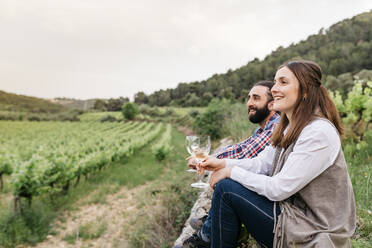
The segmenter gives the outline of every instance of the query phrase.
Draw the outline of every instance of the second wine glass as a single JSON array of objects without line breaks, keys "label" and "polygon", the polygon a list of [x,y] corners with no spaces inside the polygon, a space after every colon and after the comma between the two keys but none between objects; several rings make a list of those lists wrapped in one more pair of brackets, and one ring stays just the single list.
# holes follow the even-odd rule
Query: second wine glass
[{"label": "second wine glass", "polygon": [[[186,136],[186,142],[185,140],[186,145],[186,148],[188,152],[191,156],[195,157],[194,154],[194,150],[195,150],[199,148],[200,141],[198,136]],[[191,168],[186,171],[191,172],[197,172],[197,170],[195,169],[191,169]]]},{"label": "second wine glass", "polygon": [[[200,136],[198,137],[199,141],[199,146],[195,149],[193,151],[193,155],[196,159],[198,162],[197,168],[200,164],[209,154],[211,145],[210,138],[209,136]],[[198,168],[199,170],[200,173],[198,173],[198,181],[195,183],[191,184],[192,187],[199,188],[205,188],[209,186],[209,184],[208,183],[204,183],[202,180],[203,173],[200,172],[200,171],[204,171],[200,169],[202,168]]]}]

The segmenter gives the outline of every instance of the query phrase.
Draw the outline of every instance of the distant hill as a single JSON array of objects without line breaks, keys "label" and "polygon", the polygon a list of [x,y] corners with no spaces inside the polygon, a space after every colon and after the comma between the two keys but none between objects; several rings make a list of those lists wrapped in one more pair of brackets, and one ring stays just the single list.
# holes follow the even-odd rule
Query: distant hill
[{"label": "distant hill", "polygon": [[10,93],[5,92],[0,90],[0,110],[3,111],[18,112],[41,113],[59,113],[67,110],[67,108],[59,104],[53,103],[47,100],[35,97],[21,95]]},{"label": "distant hill", "polygon": [[[207,105],[213,97],[222,97],[230,99],[244,99],[247,95],[248,91],[256,81],[268,79],[272,80],[276,70],[280,65],[287,61],[297,59],[306,59],[315,61],[321,66],[325,76],[322,80],[326,87],[333,85],[332,90],[338,89],[342,92],[347,92],[350,88],[350,84],[344,85],[334,84],[334,78],[338,77],[342,74],[349,73],[352,75],[365,69],[372,69],[372,10],[349,19],[346,19],[333,25],[327,29],[320,29],[318,34],[310,35],[307,39],[291,45],[285,48],[281,46],[261,60],[256,58],[245,65],[235,70],[229,70],[223,74],[216,74],[205,80],[188,83],[180,83],[175,89],[160,90],[149,95],[139,92],[135,95],[135,102],[140,103],[146,103],[152,106],[156,105],[159,106],[174,105],[183,106],[200,106]],[[330,77],[333,83],[326,83]]]},{"label": "distant hill", "polygon": [[48,100],[50,101],[50,102],[59,104],[64,106],[70,109],[74,109],[85,110],[92,109],[97,99],[80,100],[76,99],[66,98],[56,98]]},{"label": "distant hill", "polygon": [[93,109],[95,102],[99,100],[105,104],[104,110],[111,111],[120,111],[123,102],[129,102],[129,99],[121,97],[117,99],[111,98],[112,99],[94,99],[82,100],[70,98],[64,98],[44,99],[10,93],[5,92],[0,90],[0,111],[15,112],[37,113],[41,113],[52,114],[74,110],[86,110]]}]

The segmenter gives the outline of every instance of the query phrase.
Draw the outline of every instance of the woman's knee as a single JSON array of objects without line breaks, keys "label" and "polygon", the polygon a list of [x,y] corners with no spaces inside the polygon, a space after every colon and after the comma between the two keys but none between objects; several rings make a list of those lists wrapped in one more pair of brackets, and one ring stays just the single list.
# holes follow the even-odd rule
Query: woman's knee
[{"label": "woman's knee", "polygon": [[[216,184],[216,186],[214,190],[214,195],[217,197],[228,197],[232,195],[237,195],[241,196],[245,198],[255,198],[259,197],[264,198],[264,197],[258,195],[257,193],[250,190],[245,187],[239,183],[229,178],[222,180]],[[230,193],[232,194],[227,194]]]},{"label": "woman's knee", "polygon": [[217,183],[214,190],[219,193],[222,194],[226,192],[232,192],[236,186],[237,182],[236,182],[229,178],[227,178],[222,180]]}]

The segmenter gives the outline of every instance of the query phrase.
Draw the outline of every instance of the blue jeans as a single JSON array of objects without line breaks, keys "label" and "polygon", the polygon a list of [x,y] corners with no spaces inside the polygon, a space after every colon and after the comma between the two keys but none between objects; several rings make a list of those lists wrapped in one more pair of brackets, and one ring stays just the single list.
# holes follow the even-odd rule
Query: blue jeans
[{"label": "blue jeans", "polygon": [[201,229],[202,235],[208,238],[209,241],[211,238],[211,231],[212,219],[211,221],[212,211],[213,211],[211,208],[208,214],[208,217],[207,218],[203,224]]},{"label": "blue jeans", "polygon": [[[202,228],[203,233],[208,235],[208,227],[211,223],[210,233],[211,241],[211,247],[221,247],[225,248],[230,247],[236,248],[242,222],[248,231],[259,243],[272,248],[274,235],[273,230],[274,225],[273,208],[274,203],[265,197],[258,194],[246,188],[240,184],[230,179],[225,179],[217,183],[215,189],[212,200],[212,204],[208,218]],[[278,217],[281,211],[277,203],[276,212]]]}]

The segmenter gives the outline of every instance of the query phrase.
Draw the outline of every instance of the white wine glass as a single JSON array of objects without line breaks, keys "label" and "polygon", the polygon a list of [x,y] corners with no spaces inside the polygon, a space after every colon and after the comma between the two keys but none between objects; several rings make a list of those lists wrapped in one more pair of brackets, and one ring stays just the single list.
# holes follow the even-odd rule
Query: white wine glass
[{"label": "white wine glass", "polygon": [[[194,156],[193,151],[199,147],[200,141],[198,136],[186,136],[186,142],[185,140],[186,146],[186,148],[188,152],[191,156]],[[197,172],[197,170],[195,169],[191,169],[191,168],[186,171],[191,172]]]},{"label": "white wine glass", "polygon": [[[193,157],[197,160],[198,163],[197,168],[201,162],[209,155],[211,145],[210,138],[209,136],[199,136],[198,139],[194,139],[197,140],[194,142],[198,143],[198,146],[194,145],[193,149],[190,149],[192,152]],[[192,183],[191,186],[197,188],[205,188],[209,186],[209,184],[202,181],[202,175],[204,173],[198,173],[198,180],[196,183]],[[204,171],[200,169],[199,167],[199,171]]]}]

